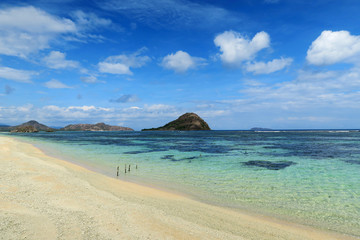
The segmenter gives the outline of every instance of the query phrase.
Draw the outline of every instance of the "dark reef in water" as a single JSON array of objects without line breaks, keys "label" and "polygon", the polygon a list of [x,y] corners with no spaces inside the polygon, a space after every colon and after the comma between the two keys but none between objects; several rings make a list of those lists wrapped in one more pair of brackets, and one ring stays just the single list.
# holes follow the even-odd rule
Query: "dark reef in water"
[{"label": "dark reef in water", "polygon": [[360,160],[345,160],[345,162],[352,164],[359,164],[360,166]]},{"label": "dark reef in water", "polygon": [[124,154],[139,154],[144,153],[148,153],[151,151],[126,151],[128,152],[124,152]]},{"label": "dark reef in water", "polygon": [[252,161],[244,162],[243,165],[249,166],[253,166],[265,168],[271,170],[278,170],[283,169],[292,165],[294,165],[297,163],[290,161],[284,161],[278,162],[264,161],[258,160],[256,161]]},{"label": "dark reef in water", "polygon": [[190,163],[192,159],[196,159],[197,158],[196,156],[184,158],[178,159],[175,158],[174,155],[165,155],[162,157],[160,158],[162,159],[174,161],[183,161],[188,160]]}]

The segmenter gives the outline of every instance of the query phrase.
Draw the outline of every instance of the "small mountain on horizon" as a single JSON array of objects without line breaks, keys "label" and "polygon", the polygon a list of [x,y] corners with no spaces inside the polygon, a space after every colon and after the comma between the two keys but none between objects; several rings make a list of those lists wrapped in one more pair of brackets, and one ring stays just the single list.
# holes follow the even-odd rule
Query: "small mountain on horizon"
[{"label": "small mountain on horizon", "polygon": [[63,128],[59,129],[61,131],[134,131],[132,128],[119,126],[114,126],[108,125],[104,123],[99,123],[95,124],[72,124],[68,125]]},{"label": "small mountain on horizon", "polygon": [[41,131],[52,132],[56,130],[34,120],[30,120],[32,121],[29,121],[20,125],[12,127],[10,127],[10,131],[13,132],[37,132]]},{"label": "small mountain on horizon", "polygon": [[175,131],[173,130],[182,131],[205,130],[211,130],[208,124],[200,117],[197,114],[193,113],[185,113],[177,119],[168,123],[165,125],[161,127],[148,129],[142,129],[142,131]]}]

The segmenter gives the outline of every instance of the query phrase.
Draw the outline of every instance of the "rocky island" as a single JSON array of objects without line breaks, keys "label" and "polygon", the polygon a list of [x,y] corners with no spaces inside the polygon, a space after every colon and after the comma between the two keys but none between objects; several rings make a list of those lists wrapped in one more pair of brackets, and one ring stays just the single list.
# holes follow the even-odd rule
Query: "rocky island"
[{"label": "rocky island", "polygon": [[211,130],[208,124],[200,117],[197,114],[193,113],[185,113],[177,119],[168,123],[165,125],[161,127],[148,129],[142,129],[142,131],[167,131],[176,130],[181,131],[202,130]]},{"label": "rocky island", "polygon": [[48,132],[61,131],[135,131],[131,128],[118,126],[114,126],[108,125],[104,123],[90,124],[72,124],[68,125],[64,128],[58,129],[51,128],[34,120],[32,120],[27,122],[20,125],[14,126],[5,126],[5,125],[0,127],[0,131],[6,132],[19,133],[21,132],[26,133],[30,133],[42,131]]},{"label": "rocky island", "polygon": [[99,123],[95,124],[71,124],[59,130],[62,131],[135,131],[131,128],[118,126],[114,126],[108,125],[104,123]]},{"label": "rocky island", "polygon": [[20,125],[12,127],[8,127],[11,132],[37,132],[41,131],[52,132],[56,130],[54,129],[49,127],[34,120],[30,120],[32,121],[29,121]]}]

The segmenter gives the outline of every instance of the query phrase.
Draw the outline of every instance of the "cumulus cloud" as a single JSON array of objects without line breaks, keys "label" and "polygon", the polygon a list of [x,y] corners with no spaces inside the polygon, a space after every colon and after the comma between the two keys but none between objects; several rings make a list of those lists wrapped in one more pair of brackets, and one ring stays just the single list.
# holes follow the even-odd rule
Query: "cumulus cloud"
[{"label": "cumulus cloud", "polygon": [[334,64],[340,62],[353,62],[358,61],[360,54],[360,36],[351,35],[348,31],[327,31],[322,32],[320,36],[315,40],[312,43],[309,49],[308,48],[306,59],[310,64],[319,65],[327,65]]},{"label": "cumulus cloud", "polygon": [[79,67],[79,63],[77,61],[67,60],[66,61],[66,56],[64,53],[57,51],[51,51],[49,55],[43,58],[43,60],[48,67],[51,68],[56,69],[60,69],[75,68]]},{"label": "cumulus cloud", "polygon": [[140,55],[144,49],[140,49],[140,50],[134,53],[135,54],[126,55],[124,54],[115,56],[111,56],[105,59],[105,61],[101,62],[98,63],[99,71],[103,73],[105,73],[131,75],[133,74],[130,68],[139,68],[143,66],[148,62],[151,60],[148,56],[140,56]]},{"label": "cumulus cloud", "polygon": [[47,121],[66,122],[82,121],[89,122],[87,121],[93,122],[94,117],[97,118],[102,114],[106,114],[110,109],[99,107],[83,105],[85,106],[77,106],[61,107],[54,105],[48,105],[41,108],[34,108],[33,111],[34,118],[39,119],[46,119]]},{"label": "cumulus cloud", "polygon": [[18,82],[29,83],[33,82],[31,80],[32,76],[37,74],[37,73],[32,71],[20,70],[12,68],[6,67],[0,67],[0,78],[3,78],[9,80],[15,81]]},{"label": "cumulus cloud", "polygon": [[288,66],[292,63],[293,59],[291,58],[281,58],[279,59],[273,59],[272,61],[266,62],[257,62],[249,63],[246,65],[246,69],[248,72],[252,72],[255,74],[267,74],[278,71]]},{"label": "cumulus cloud", "polygon": [[109,111],[111,110],[110,108],[96,107],[92,105],[90,106],[83,105],[85,106],[70,106],[66,109],[70,110],[74,110],[91,111]]},{"label": "cumulus cloud", "polygon": [[8,8],[0,10],[0,54],[22,57],[25,58],[30,54],[49,47],[49,43],[53,40],[55,40],[57,36],[70,33],[75,33],[77,30],[75,23],[69,19],[56,17],[45,12],[37,8],[30,6],[25,7],[18,7]]},{"label": "cumulus cloud", "polygon": [[111,99],[110,102],[121,103],[129,103],[136,102],[140,100],[136,95],[126,94],[127,95],[122,95],[122,96],[116,99]]},{"label": "cumulus cloud", "polygon": [[231,66],[239,66],[244,61],[253,59],[258,52],[263,49],[269,47],[270,43],[270,38],[268,34],[263,31],[256,34],[251,40],[237,32],[233,31],[225,31],[215,37],[214,42],[217,47],[219,47],[221,52],[220,57],[224,64]]},{"label": "cumulus cloud", "polygon": [[186,72],[189,69],[194,68],[205,63],[206,60],[204,58],[194,57],[190,56],[187,52],[182,51],[178,51],[174,54],[170,54],[164,57],[161,64],[163,67],[174,71],[180,73]]},{"label": "cumulus cloud", "polygon": [[55,89],[68,88],[73,88],[63,83],[62,82],[55,79],[53,79],[49,81],[44,83],[44,86],[51,89]]}]

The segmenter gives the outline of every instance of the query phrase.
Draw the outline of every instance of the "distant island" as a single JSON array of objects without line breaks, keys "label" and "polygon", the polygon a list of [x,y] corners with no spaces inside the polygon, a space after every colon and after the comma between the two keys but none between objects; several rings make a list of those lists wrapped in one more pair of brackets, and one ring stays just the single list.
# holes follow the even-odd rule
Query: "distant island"
[{"label": "distant island", "polygon": [[271,131],[274,129],[267,128],[255,127],[250,129],[252,131]]},{"label": "distant island", "polygon": [[[88,124],[71,124],[59,129],[52,128],[33,120],[27,122],[20,125],[14,126],[10,126],[4,125],[0,126],[0,131],[3,131],[15,133],[30,133],[43,131],[47,132],[62,131],[134,131],[133,129],[128,127],[116,126],[108,125],[104,123]],[[170,122],[165,125],[161,127],[148,129],[142,129],[142,131],[170,131],[174,130],[183,131],[211,130],[208,124],[200,117],[194,113],[185,113],[175,120]]]},{"label": "distant island", "polygon": [[34,120],[30,120],[32,121],[29,121],[20,125],[12,127],[9,127],[11,132],[37,132],[41,131],[52,132],[56,130],[43,124],[41,124]]},{"label": "distant island", "polygon": [[134,131],[133,129],[128,127],[114,126],[108,125],[104,123],[99,123],[95,124],[71,124],[66,126],[66,127],[59,129],[61,131]]},{"label": "distant island", "polygon": [[142,129],[142,131],[167,131],[176,130],[183,131],[204,130],[211,130],[208,124],[200,117],[197,114],[193,113],[186,113],[182,115],[177,119],[173,121],[172,121],[161,127],[148,129]]},{"label": "distant island", "polygon": [[48,132],[61,131],[133,131],[133,129],[131,128],[118,126],[114,126],[108,125],[104,123],[90,124],[71,124],[63,128],[59,129],[57,129],[51,128],[34,120],[32,120],[27,122],[20,125],[14,126],[0,126],[0,131],[7,132],[17,133],[21,132],[25,132],[30,133],[42,131]]}]

